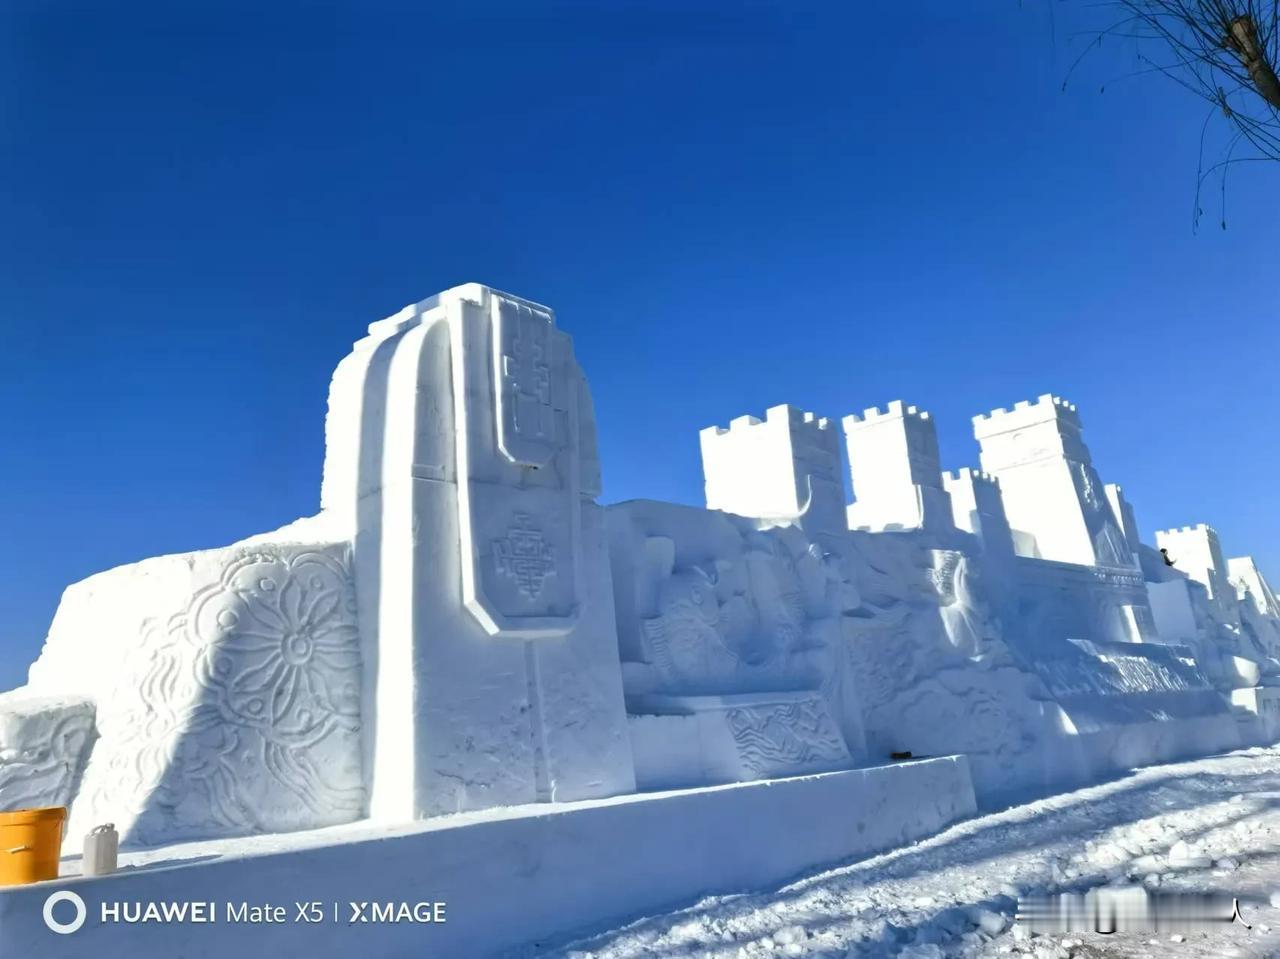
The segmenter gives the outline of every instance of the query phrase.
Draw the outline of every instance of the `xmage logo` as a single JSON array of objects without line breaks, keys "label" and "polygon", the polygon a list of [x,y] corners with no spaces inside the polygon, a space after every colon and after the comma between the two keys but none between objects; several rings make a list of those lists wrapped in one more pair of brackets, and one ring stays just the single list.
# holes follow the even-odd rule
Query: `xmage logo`
[{"label": "xmage logo", "polygon": [[[73,933],[80,929],[86,918],[86,906],[84,900],[75,892],[64,890],[52,893],[46,900],[43,909],[43,918],[47,927],[55,933],[64,935]],[[54,907],[63,902],[71,903],[74,909],[74,918],[67,922],[59,921],[54,915]]]}]

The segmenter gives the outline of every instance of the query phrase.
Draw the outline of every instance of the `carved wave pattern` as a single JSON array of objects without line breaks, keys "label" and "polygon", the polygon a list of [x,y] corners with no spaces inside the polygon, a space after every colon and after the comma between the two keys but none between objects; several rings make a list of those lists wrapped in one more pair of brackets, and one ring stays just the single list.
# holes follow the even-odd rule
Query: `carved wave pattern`
[{"label": "carved wave pattern", "polygon": [[104,769],[90,765],[90,808],[96,817],[132,824],[124,838],[140,843],[306,828],[353,820],[362,814],[365,799],[360,761],[360,653],[349,554],[264,549],[235,557],[224,566],[217,581],[198,591],[184,610],[163,623],[152,620],[116,697],[99,711],[103,745],[109,744]]},{"label": "carved wave pattern", "polygon": [[797,772],[800,768],[818,765],[831,765],[849,761],[849,754],[842,737],[822,704],[813,699],[763,706],[737,707],[726,710],[726,719],[738,749],[743,765],[758,777]]}]

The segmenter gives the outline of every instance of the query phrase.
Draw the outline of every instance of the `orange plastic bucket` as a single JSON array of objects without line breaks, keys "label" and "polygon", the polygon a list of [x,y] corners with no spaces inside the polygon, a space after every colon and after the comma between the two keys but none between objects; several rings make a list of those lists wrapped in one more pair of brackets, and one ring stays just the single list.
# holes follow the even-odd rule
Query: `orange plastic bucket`
[{"label": "orange plastic bucket", "polygon": [[67,811],[63,806],[0,812],[0,885],[24,884],[57,878],[59,871],[60,850]]}]

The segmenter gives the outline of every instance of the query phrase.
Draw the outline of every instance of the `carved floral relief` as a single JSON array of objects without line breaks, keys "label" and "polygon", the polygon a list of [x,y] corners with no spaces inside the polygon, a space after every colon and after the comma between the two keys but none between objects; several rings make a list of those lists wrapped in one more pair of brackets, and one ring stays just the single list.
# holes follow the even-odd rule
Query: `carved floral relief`
[{"label": "carved floral relief", "polygon": [[122,837],[145,845],[185,836],[218,836],[304,828],[352,820],[362,815],[364,800],[359,744],[361,667],[355,601],[348,555],[319,550],[298,552],[272,548],[239,555],[225,564],[217,581],[197,590],[185,609],[164,621],[148,620],[142,641],[131,655],[115,697],[100,705],[99,725],[110,752],[92,757],[77,815],[125,823]]}]

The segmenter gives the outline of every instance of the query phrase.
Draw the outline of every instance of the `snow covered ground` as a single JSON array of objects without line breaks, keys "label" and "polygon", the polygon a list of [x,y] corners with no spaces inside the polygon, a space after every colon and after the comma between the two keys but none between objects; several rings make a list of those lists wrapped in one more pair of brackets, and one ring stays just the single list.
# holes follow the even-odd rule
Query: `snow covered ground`
[{"label": "snow covered ground", "polygon": [[[1280,955],[1280,894],[1280,835],[1280,745],[1139,770],[1124,778],[974,818],[910,847],[807,877],[775,891],[709,898],[683,910],[640,920],[627,927],[531,955],[576,959],[819,957],[825,959],[899,956],[909,959],[1003,956],[1066,957],[1260,957]],[[1029,935],[1013,921],[1017,897],[1134,883],[1168,892],[1217,892],[1238,898],[1245,923],[1224,924],[1213,932]]]}]

